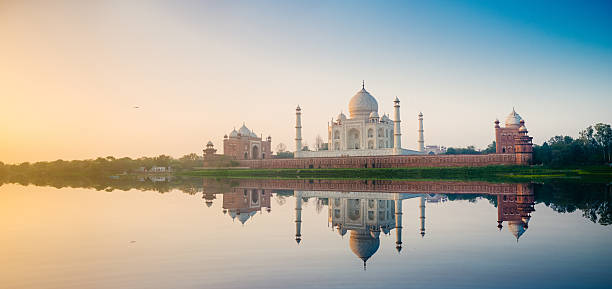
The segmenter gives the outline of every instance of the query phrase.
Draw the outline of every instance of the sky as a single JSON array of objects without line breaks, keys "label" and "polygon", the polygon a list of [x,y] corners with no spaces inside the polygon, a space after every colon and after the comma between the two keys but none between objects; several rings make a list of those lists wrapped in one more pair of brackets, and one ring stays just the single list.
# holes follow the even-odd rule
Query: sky
[{"label": "sky", "polygon": [[367,90],[378,100],[380,113],[392,113],[393,99],[397,96],[401,101],[403,147],[417,148],[417,113],[423,111],[426,145],[486,147],[494,139],[493,120],[503,120],[513,107],[523,118],[537,145],[555,135],[578,135],[579,131],[596,122],[612,123],[612,3],[603,1],[413,1],[135,1],[0,1],[0,161],[7,163],[62,159],[86,159],[100,156],[135,157],[165,154],[177,157],[202,150],[209,139],[222,151],[222,137],[244,123],[258,134],[272,137],[273,147],[282,142],[289,148],[294,148],[295,106],[301,105],[303,134],[306,143],[313,144],[317,135],[326,138],[328,122],[342,111],[347,113],[349,100],[360,88],[363,79]]}]

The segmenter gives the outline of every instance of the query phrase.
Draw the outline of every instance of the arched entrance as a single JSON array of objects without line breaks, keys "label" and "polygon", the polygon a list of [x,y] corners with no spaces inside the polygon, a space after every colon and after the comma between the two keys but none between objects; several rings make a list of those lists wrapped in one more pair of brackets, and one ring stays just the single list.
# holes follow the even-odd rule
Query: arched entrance
[{"label": "arched entrance", "polygon": [[252,159],[258,159],[259,157],[259,150],[258,146],[253,146],[252,149],[252,155],[251,153]]},{"label": "arched entrance", "polygon": [[360,131],[354,128],[350,130],[349,129],[348,138],[348,144],[347,148],[350,149],[360,149],[361,141]]}]

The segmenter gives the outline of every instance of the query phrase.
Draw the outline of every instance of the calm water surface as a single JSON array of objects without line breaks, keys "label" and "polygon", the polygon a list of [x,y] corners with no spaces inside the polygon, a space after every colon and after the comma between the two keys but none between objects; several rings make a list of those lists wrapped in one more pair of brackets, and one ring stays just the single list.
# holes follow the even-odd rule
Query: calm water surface
[{"label": "calm water surface", "polygon": [[418,182],[328,181],[202,180],[169,184],[163,179],[140,180],[150,185],[126,190],[46,187],[6,184],[0,187],[0,267],[0,288],[611,288],[612,234],[609,185],[554,185]]}]

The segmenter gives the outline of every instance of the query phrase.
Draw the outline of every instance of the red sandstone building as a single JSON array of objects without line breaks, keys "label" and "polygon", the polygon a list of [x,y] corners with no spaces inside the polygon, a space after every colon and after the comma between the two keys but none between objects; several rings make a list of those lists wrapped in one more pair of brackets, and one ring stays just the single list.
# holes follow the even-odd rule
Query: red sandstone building
[{"label": "red sandstone building", "polygon": [[235,159],[263,159],[270,158],[272,154],[271,147],[271,138],[269,135],[266,140],[263,140],[250,130],[244,125],[237,131],[235,129],[228,135],[224,135],[223,146],[224,155],[229,156]]},{"label": "red sandstone building", "polygon": [[528,132],[525,126],[525,121],[513,110],[507,117],[505,121],[505,127],[500,127],[499,120],[495,120],[496,152],[498,154],[516,154],[516,162],[519,164],[530,164],[532,160],[533,149],[532,138],[527,135]]}]

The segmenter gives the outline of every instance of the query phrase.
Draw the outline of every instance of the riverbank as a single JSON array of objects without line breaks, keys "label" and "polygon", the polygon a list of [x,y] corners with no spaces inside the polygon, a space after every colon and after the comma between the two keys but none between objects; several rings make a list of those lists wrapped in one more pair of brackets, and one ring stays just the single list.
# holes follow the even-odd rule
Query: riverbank
[{"label": "riverbank", "polygon": [[551,168],[540,166],[490,166],[486,167],[452,167],[444,168],[434,167],[412,168],[372,168],[352,169],[348,168],[338,169],[256,169],[234,168],[224,168],[195,170],[181,173],[185,175],[194,176],[231,178],[305,178],[338,179],[373,179],[436,180],[473,180],[497,182],[514,182],[560,180],[605,183],[612,182],[612,168],[603,166],[579,168]]}]

